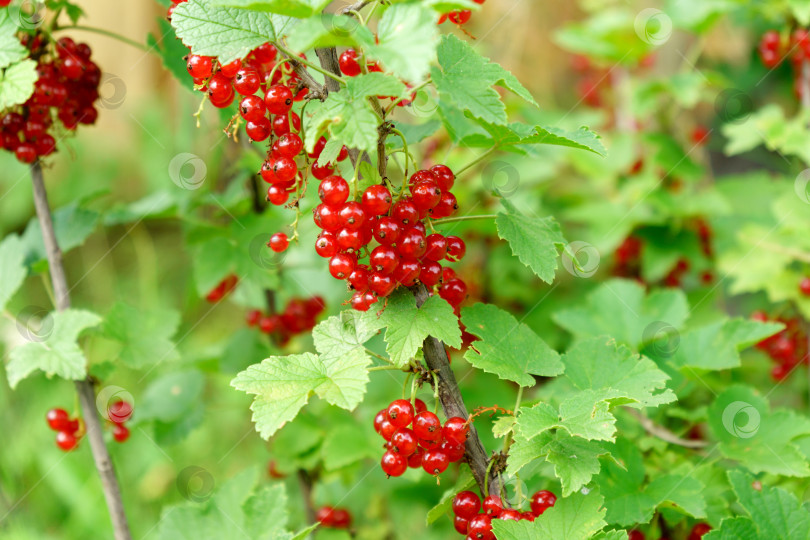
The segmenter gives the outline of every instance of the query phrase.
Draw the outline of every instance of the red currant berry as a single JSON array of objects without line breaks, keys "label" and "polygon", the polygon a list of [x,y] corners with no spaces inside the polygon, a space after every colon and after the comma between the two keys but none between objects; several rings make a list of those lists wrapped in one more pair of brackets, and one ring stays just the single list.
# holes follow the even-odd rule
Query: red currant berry
[{"label": "red currant berry", "polygon": [[358,57],[357,52],[353,49],[346,49],[339,57],[339,67],[341,72],[345,75],[351,77],[359,75],[362,71],[361,67],[357,59]]},{"label": "red currant berry", "polygon": [[273,252],[280,253],[287,249],[289,245],[289,240],[286,234],[282,232],[279,232],[272,235],[268,245]]},{"label": "red currant berry", "polygon": [[442,435],[442,429],[440,419],[433,413],[428,411],[424,411],[419,413],[415,416],[413,421],[415,434],[418,438],[426,440],[435,441],[441,439]]},{"label": "red currant berry", "polygon": [[404,256],[394,270],[392,275],[397,284],[401,284],[407,287],[414,285],[420,274],[420,264],[416,259]]},{"label": "red currant berry", "polygon": [[422,467],[428,474],[437,475],[445,471],[449,464],[449,460],[447,455],[439,449],[425,451],[422,461]]},{"label": "red currant berry", "polygon": [[257,96],[253,95],[249,95],[244,97],[240,103],[240,107],[239,108],[241,117],[248,121],[256,121],[266,116],[267,112],[266,107],[263,100]]},{"label": "red currant berry", "polygon": [[332,276],[340,280],[346,279],[354,269],[356,265],[356,259],[348,254],[338,253],[331,258],[329,264],[329,269]]},{"label": "red currant berry", "polygon": [[365,293],[364,292],[356,291],[352,296],[350,300],[350,304],[352,308],[358,311],[365,312],[370,308],[370,303]]},{"label": "red currant berry", "polygon": [[285,114],[281,114],[274,117],[272,122],[273,132],[276,136],[280,136],[293,130],[300,131],[300,117],[294,112],[290,112],[289,115]]},{"label": "red currant berry", "polygon": [[411,197],[413,202],[417,209],[426,211],[431,209],[438,205],[440,201],[442,192],[434,181],[423,181],[418,183],[411,188]]},{"label": "red currant berry", "polygon": [[116,424],[113,429],[113,436],[115,441],[121,443],[125,442],[129,438],[130,434],[130,430],[126,426],[122,424]]},{"label": "red currant berry", "polygon": [[441,234],[434,233],[426,237],[426,249],[423,258],[428,260],[437,262],[443,260],[447,253],[447,239]]},{"label": "red currant berry", "polygon": [[249,138],[253,141],[260,142],[265,140],[270,136],[271,130],[271,125],[269,120],[265,117],[260,117],[255,120],[247,121],[246,128],[246,132]]},{"label": "red currant berry", "polygon": [[293,133],[286,133],[277,139],[272,146],[272,152],[277,155],[294,159],[301,151],[303,147],[303,142],[297,134]]},{"label": "red currant berry", "polygon": [[467,297],[467,288],[464,282],[459,279],[452,279],[444,282],[439,288],[439,295],[454,307],[458,307]]},{"label": "red currant berry", "polygon": [[294,180],[298,171],[297,166],[294,160],[290,158],[282,156],[278,156],[271,162],[274,176],[279,183],[286,183]]},{"label": "red currant berry", "polygon": [[471,16],[471,10],[459,10],[457,11],[453,11],[448,14],[448,19],[455,24],[462,25],[468,22]]},{"label": "red currant berry", "polygon": [[424,261],[421,266],[418,279],[427,287],[432,287],[437,284],[440,280],[442,272],[442,268],[439,263],[432,261]]},{"label": "red currant berry", "polygon": [[55,431],[67,431],[70,426],[70,420],[69,415],[66,410],[59,408],[55,408],[48,411],[46,415],[46,419],[50,428]]},{"label": "red currant berry", "polygon": [[231,80],[218,73],[217,73],[208,81],[208,94],[212,105],[219,108],[223,108],[230,104],[233,99],[235,94]]},{"label": "red currant berry", "polygon": [[390,404],[387,410],[388,417],[394,425],[400,428],[410,425],[414,417],[414,409],[410,401],[406,399],[397,399]]},{"label": "red currant berry", "polygon": [[466,253],[466,245],[462,239],[456,236],[447,236],[447,260],[454,262],[461,260]]},{"label": "red currant berry", "polygon": [[316,224],[326,231],[335,232],[341,227],[341,221],[339,215],[339,209],[322,204],[315,208],[314,216]]},{"label": "red currant berry", "polygon": [[646,538],[643,532],[633,529],[635,530],[628,531],[628,540],[646,540]]},{"label": "red currant berry", "polygon": [[402,455],[389,450],[384,453],[381,462],[382,471],[389,476],[397,477],[402,475],[408,469],[408,462],[406,457]]},{"label": "red currant berry", "polygon": [[434,208],[430,210],[430,214],[433,218],[438,219],[451,216],[458,210],[458,204],[455,196],[449,192],[443,192],[439,202]]},{"label": "red currant berry", "polygon": [[469,520],[464,518],[457,515],[454,518],[454,527],[456,531],[463,535],[467,535],[468,526]]},{"label": "red currant berry", "polygon": [[227,64],[221,65],[220,70],[223,75],[228,78],[234,78],[242,66],[242,62],[239,58]]},{"label": "red currant berry", "polygon": [[445,422],[443,429],[443,435],[445,439],[459,445],[465,445],[469,431],[469,426],[463,418],[459,417],[452,417]]},{"label": "red currant berry", "polygon": [[392,451],[396,452],[406,457],[412,455],[416,450],[418,446],[418,442],[411,429],[404,427],[394,432],[391,438],[392,447]]},{"label": "red currant berry", "polygon": [[347,510],[340,508],[335,508],[332,514],[332,527],[339,529],[346,529],[350,528],[352,520],[351,514]]},{"label": "red currant berry", "polygon": [[414,401],[414,405],[415,413],[418,414],[422,412],[427,411],[427,407],[423,400],[416,398]]},{"label": "red currant berry", "polygon": [[448,441],[443,441],[439,448],[439,449],[448,456],[448,460],[452,463],[460,461],[464,457],[465,453],[465,447],[461,445]]},{"label": "red currant berry", "polygon": [[551,507],[553,507],[556,501],[556,496],[551,492],[547,490],[541,490],[532,495],[530,502],[531,509],[534,514],[538,516],[542,514],[546,510]]},{"label": "red currant berry", "polygon": [[454,184],[455,177],[450,168],[445,165],[437,164],[430,168],[430,172],[433,173],[436,182],[439,188],[444,192],[450,190]]},{"label": "red currant berry", "polygon": [[457,494],[454,499],[452,505],[452,509],[454,514],[463,518],[470,519],[477,515],[481,507],[481,501],[478,495],[471,491],[462,491]]},{"label": "red currant berry", "polygon": [[78,440],[75,435],[71,432],[59,431],[56,437],[56,443],[58,447],[65,451],[69,451],[75,448],[78,444]]},{"label": "red currant berry", "polygon": [[371,274],[369,285],[370,290],[379,297],[388,297],[393,291],[397,284],[393,277],[389,274],[384,274],[379,272],[375,272]]},{"label": "red currant berry", "polygon": [[373,185],[366,189],[362,196],[362,205],[368,216],[377,216],[385,214],[389,211],[392,203],[392,199],[390,191],[384,185]]},{"label": "red currant berry", "polygon": [[322,166],[317,163],[318,162],[313,162],[311,169],[312,174],[316,179],[323,180],[330,176],[334,174],[335,169],[332,165],[328,163]]},{"label": "red currant berry", "polygon": [[337,242],[334,234],[326,231],[321,233],[316,241],[315,246],[316,251],[319,256],[327,258],[334,256],[338,251]]},{"label": "red currant berry", "polygon": [[336,238],[339,251],[353,252],[360,249],[363,245],[362,233],[361,230],[344,228],[338,231]]},{"label": "red currant berry", "polygon": [[339,212],[340,219],[343,226],[350,229],[359,229],[365,223],[366,217],[365,211],[363,209],[361,204],[352,201],[347,203],[342,206]]},{"label": "red currant berry", "polygon": [[503,510],[503,504],[501,498],[497,496],[493,495],[489,495],[483,500],[482,507],[485,514],[494,518],[500,515]]},{"label": "red currant berry", "polygon": [[710,531],[713,530],[711,526],[705,523],[697,523],[692,529],[688,538],[688,540],[699,540]]},{"label": "red currant berry", "polygon": [[268,189],[267,196],[267,200],[272,204],[276,206],[280,206],[287,202],[289,198],[290,193],[283,185],[279,184],[272,184]]},{"label": "red currant berry", "polygon": [[522,512],[521,514],[521,518],[522,520],[526,520],[532,522],[534,522],[537,516],[534,513],[530,512]]},{"label": "red currant berry", "polygon": [[805,296],[810,296],[810,277],[806,277],[801,280],[799,287],[801,293]]},{"label": "red currant berry", "polygon": [[18,161],[28,164],[32,163],[37,159],[36,145],[29,143],[25,142],[18,145],[15,150],[15,155]]},{"label": "red currant berry", "polygon": [[212,75],[213,69],[213,58],[199,55],[190,55],[187,59],[187,71],[193,78],[206,79]]},{"label": "red currant berry", "polygon": [[484,514],[479,514],[470,519],[468,526],[468,538],[472,538],[476,540],[495,540],[494,534],[492,533],[491,516]]},{"label": "red currant berry", "polygon": [[395,249],[389,246],[382,245],[375,248],[372,251],[369,257],[369,263],[373,271],[382,273],[383,274],[391,274],[396,268],[399,261],[399,257]]},{"label": "red currant berry", "polygon": [[233,83],[235,91],[241,95],[246,96],[254,95],[261,85],[261,78],[257,70],[251,67],[243,67],[236,72]]},{"label": "red currant berry", "polygon": [[261,310],[254,309],[247,312],[246,317],[246,324],[250,327],[254,327],[258,325],[260,319],[261,319],[262,315]]},{"label": "red currant berry", "polygon": [[322,181],[319,187],[318,192],[321,200],[328,205],[339,206],[346,202],[350,193],[350,189],[346,180],[339,176],[329,176]]},{"label": "red currant berry", "polygon": [[401,222],[402,224],[407,225],[413,224],[419,220],[419,210],[410,199],[403,199],[394,204],[391,217]]},{"label": "red currant berry", "polygon": [[426,239],[424,233],[416,227],[411,227],[403,232],[398,242],[397,249],[401,255],[418,259],[425,253],[426,247]]},{"label": "red currant berry", "polygon": [[521,521],[521,513],[515,510],[511,509],[504,509],[500,514],[497,519],[505,520]]},{"label": "red currant berry", "polygon": [[384,216],[374,222],[373,229],[374,238],[382,245],[392,245],[398,240],[402,230],[402,227],[399,221],[392,217]]},{"label": "red currant berry", "polygon": [[127,421],[131,418],[133,411],[132,407],[127,401],[119,400],[113,403],[108,407],[107,416],[111,422],[120,424]]},{"label": "red currant berry", "polygon": [[369,283],[370,272],[368,267],[364,265],[358,265],[352,273],[348,276],[348,281],[351,288],[357,291],[364,292],[368,289]]},{"label": "red currant berry", "polygon": [[292,106],[293,98],[292,92],[286,86],[278,85],[269,87],[265,95],[265,103],[269,112],[273,114],[283,115],[290,111]]},{"label": "red currant berry", "polygon": [[417,447],[416,451],[408,457],[408,467],[416,469],[421,467],[424,451],[421,447]]}]

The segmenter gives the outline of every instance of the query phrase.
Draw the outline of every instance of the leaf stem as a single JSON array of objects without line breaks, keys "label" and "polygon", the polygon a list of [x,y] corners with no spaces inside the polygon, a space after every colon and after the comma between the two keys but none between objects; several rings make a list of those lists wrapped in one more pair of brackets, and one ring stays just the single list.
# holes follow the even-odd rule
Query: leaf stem
[{"label": "leaf stem", "polygon": [[[432,82],[429,77],[427,80],[421,83],[412,89],[411,88],[409,93],[413,100],[419,91],[420,90]],[[404,100],[406,96],[401,96],[392,102],[384,111],[387,116],[394,108],[396,106]]]},{"label": "leaf stem", "polygon": [[457,177],[458,176],[474,166],[488,157],[498,149],[498,146],[494,146],[489,149],[474,159],[466,165],[454,172]]},{"label": "leaf stem", "polygon": [[397,366],[393,365],[386,365],[382,366],[374,366],[367,369],[367,371],[371,372],[375,371],[396,370],[400,370],[402,369]]},{"label": "leaf stem", "polygon": [[152,49],[146,45],[116,33],[104,29],[81,25],[70,25],[56,28],[53,32],[65,30],[75,30],[91,32],[115,39],[144,51],[148,52]]},{"label": "leaf stem", "polygon": [[[513,409],[514,414],[516,418],[519,407],[522,400],[524,387],[521,385],[518,389],[515,405]],[[512,444],[513,440],[513,434],[511,430],[506,436],[504,443],[503,451],[502,454],[507,455]]]},{"label": "leaf stem", "polygon": [[455,222],[472,220],[483,219],[493,219],[497,218],[497,214],[485,214],[481,215],[462,216],[452,217],[430,220],[433,225],[438,225]]},{"label": "leaf stem", "polygon": [[306,59],[301,57],[276,41],[272,43],[276,46],[276,48],[289,57],[293,62],[302,64],[318,72],[335,80],[340,83],[345,85],[346,81],[341,77],[325,69],[318,65],[313,63]]}]

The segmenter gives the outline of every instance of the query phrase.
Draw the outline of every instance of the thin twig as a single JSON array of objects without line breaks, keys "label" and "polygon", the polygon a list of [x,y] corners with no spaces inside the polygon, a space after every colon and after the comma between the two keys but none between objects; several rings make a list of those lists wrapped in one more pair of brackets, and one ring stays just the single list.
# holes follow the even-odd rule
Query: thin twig
[{"label": "thin twig", "polygon": [[[115,540],[132,540],[123,504],[120,488],[109,452],[104,441],[101,424],[96,408],[96,398],[93,385],[89,378],[75,381],[75,385],[95,465],[101,479],[102,487],[112,523]],[[70,297],[60,248],[57,241],[46,191],[40,162],[36,160],[30,167],[33,186],[34,201],[47,256],[57,310],[61,312],[70,308]]]},{"label": "thin twig", "polygon": [[666,428],[658,425],[652,420],[633,408],[624,408],[630,415],[637,419],[643,428],[650,434],[668,443],[687,448],[698,449],[707,447],[709,443],[702,440],[689,440],[681,438]]},{"label": "thin twig", "polygon": [[304,502],[305,510],[308,523],[316,523],[316,512],[313,501],[312,490],[314,480],[306,470],[302,469],[297,469],[297,476],[299,487],[301,491]]},{"label": "thin twig", "polygon": [[372,2],[372,0],[362,0],[346,6],[337,11],[337,15],[344,15],[349,14],[354,11],[354,12],[358,12],[366,6]]}]

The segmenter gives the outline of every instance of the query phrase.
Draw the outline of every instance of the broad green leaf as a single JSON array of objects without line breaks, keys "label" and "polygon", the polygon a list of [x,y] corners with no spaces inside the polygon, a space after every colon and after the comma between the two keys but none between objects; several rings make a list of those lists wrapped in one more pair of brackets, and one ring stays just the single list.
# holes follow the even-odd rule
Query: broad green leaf
[{"label": "broad green leaf", "polygon": [[123,344],[117,358],[130,367],[139,368],[163,362],[176,360],[179,355],[171,338],[176,332],[180,322],[180,316],[176,311],[159,309],[147,310],[139,309],[119,301],[108,314],[102,327],[102,331],[105,336]]},{"label": "broad green leaf", "polygon": [[651,341],[666,339],[683,327],[689,312],[689,306],[684,293],[677,289],[665,289],[646,294],[643,286],[632,280],[613,279],[603,283],[587,295],[585,302],[581,305],[557,311],[553,316],[555,322],[579,338],[608,335],[620,342],[634,348]]},{"label": "broad green leaf", "polygon": [[[151,33],[147,36],[147,45],[158,54],[161,59],[163,66],[174,75],[175,79],[184,87],[193,91],[193,80],[188,73],[185,61],[183,59],[188,53],[188,48],[184,46],[180,40],[174,38],[175,32],[171,25],[163,16],[157,19],[158,31],[155,35]],[[167,197],[167,202],[171,200]]]},{"label": "broad green leaf", "polygon": [[453,499],[461,491],[472,489],[476,484],[475,479],[467,469],[463,469],[463,471],[460,475],[454,486],[444,492],[439,502],[432,508],[428,512],[426,518],[426,524],[430,525],[436,521],[441,517],[451,512]]},{"label": "broad green leaf", "polygon": [[474,116],[494,124],[505,124],[507,120],[506,109],[493,85],[498,85],[509,89],[533,105],[538,106],[531,95],[517,80],[513,75],[499,65],[480,55],[468,44],[452,35],[444,35],[438,49],[439,66],[430,68],[432,79],[443,100],[447,100],[459,108],[468,111]]},{"label": "broad green leaf", "polygon": [[457,319],[450,304],[437,295],[431,296],[420,308],[416,308],[416,299],[408,290],[400,290],[391,295],[387,306],[380,317],[379,323],[386,327],[385,340],[387,344],[386,350],[391,360],[395,365],[404,367],[414,358],[428,336],[434,337],[457,349],[461,344],[461,333]]},{"label": "broad green leaf", "polygon": [[498,213],[496,220],[498,236],[508,242],[514,254],[539,277],[546,283],[552,283],[557,266],[558,249],[565,245],[565,240],[562,235],[559,224],[553,217],[528,217],[521,215],[513,205],[505,199],[500,199],[506,211]]},{"label": "broad green leaf", "polygon": [[[469,135],[461,139],[463,145],[475,147],[496,147],[501,148],[520,145],[547,144],[585,150],[604,156],[606,152],[599,136],[584,126],[576,131],[565,131],[554,127],[534,126],[519,123],[499,124],[494,124],[479,118],[475,121],[485,129],[489,136],[484,136],[480,133]],[[466,116],[475,117],[467,111]]]},{"label": "broad green leaf", "polygon": [[[59,208],[53,212],[53,222],[57,241],[63,253],[83,244],[86,239],[97,227],[100,216],[98,212],[84,208],[75,202]],[[43,241],[39,221],[34,217],[28,224],[22,237],[28,251],[28,263],[36,263],[46,259],[46,252]]]},{"label": "broad green leaf", "polygon": [[748,517],[725,518],[721,523],[719,529],[715,529],[703,536],[702,540],[770,540],[774,538],[769,532],[761,536],[753,522]]},{"label": "broad green leaf", "polygon": [[27,56],[27,50],[21,43],[16,34],[18,30],[18,26],[14,21],[8,9],[0,10],[0,69],[4,68],[23,59]]},{"label": "broad green leaf", "polygon": [[590,441],[577,437],[573,437],[560,433],[543,449],[547,452],[546,460],[554,465],[555,474],[560,479],[563,490],[562,495],[565,497],[578,490],[589,482],[593,475],[599,473],[600,467],[599,456],[609,453],[609,449],[602,443],[595,441]]},{"label": "broad green leaf", "polygon": [[527,326],[519,322],[509,313],[493,305],[480,303],[462,310],[462,321],[468,331],[481,339],[474,342],[465,355],[465,359],[478,369],[498,375],[499,378],[513,381],[522,386],[532,386],[536,383],[533,375],[549,377],[559,375],[564,369],[558,353],[551,348]]},{"label": "broad green leaf", "polygon": [[780,323],[763,323],[756,321],[737,318],[718,321],[674,336],[665,336],[663,340],[650,343],[644,347],[643,352],[655,360],[668,361],[676,368],[695,368],[707,370],[719,370],[735,368],[741,366],[740,351],[780,331],[784,326]]},{"label": "broad green leaf", "polygon": [[26,59],[10,65],[0,71],[0,110],[24,103],[30,98],[34,91],[34,84],[38,77],[36,70],[37,63],[30,59]]},{"label": "broad green leaf", "polygon": [[511,475],[515,475],[525,466],[545,456],[545,446],[552,440],[553,436],[548,432],[545,432],[531,440],[521,437],[516,436],[509,450],[509,455],[507,461],[507,474]]},{"label": "broad green leaf", "polygon": [[493,532],[498,540],[587,540],[608,524],[604,521],[605,511],[603,504],[603,498],[598,492],[592,492],[586,495],[579,493],[557,500],[554,506],[548,509],[534,522],[524,521],[496,520],[492,521]]},{"label": "broad green leaf", "polygon": [[575,394],[563,401],[558,410],[549,404],[540,402],[532,408],[524,407],[520,408],[517,422],[518,430],[524,438],[531,439],[544,432],[553,429],[564,429],[571,434],[588,439],[605,440],[612,440],[616,430],[615,425],[616,419],[609,411],[610,405],[604,398],[604,394],[596,391],[583,391]]},{"label": "broad green leaf", "polygon": [[348,425],[331,426],[325,437],[321,450],[324,468],[329,471],[336,470],[366,459],[379,459],[379,440],[374,432],[374,439],[367,436],[369,431],[361,431],[359,434],[356,426]]},{"label": "broad green leaf", "polygon": [[425,79],[436,56],[438,29],[436,24],[437,14],[419,2],[396,3],[388,8],[378,22],[376,39],[369,33],[359,33],[358,37],[362,42],[367,58],[379,61],[384,69],[409,82],[420,82]]},{"label": "broad green leaf", "polygon": [[399,96],[405,89],[404,85],[394,77],[378,73],[371,73],[352,78],[348,81],[346,88],[337,93],[331,93],[323,103],[319,104],[313,115],[305,118],[306,136],[306,148],[310,152],[322,134],[327,133],[329,138],[348,147],[370,152],[375,151],[378,139],[377,127],[380,121],[367,98],[380,95]]},{"label": "broad green leaf", "polygon": [[12,234],[4,239],[0,244],[0,311],[4,311],[9,301],[22,284],[27,274],[27,270],[24,263],[25,259],[25,253],[23,244],[19,236]]},{"label": "broad green leaf", "polygon": [[212,3],[216,6],[220,6],[240,8],[260,12],[269,12],[290,17],[301,18],[309,17],[318,13],[331,1],[329,0],[214,0]]},{"label": "broad green leaf", "polygon": [[170,423],[181,419],[199,403],[205,384],[205,376],[199,370],[189,370],[169,373],[150,383],[143,393],[137,404],[137,417],[138,421],[151,420],[166,423]]},{"label": "broad green leaf", "polygon": [[719,450],[727,458],[738,461],[754,473],[766,472],[779,475],[805,477],[810,476],[810,467],[806,458],[797,446],[796,439],[810,435],[810,419],[789,410],[770,411],[767,401],[752,388],[739,385],[732,385],[719,395],[708,409],[708,420],[709,426],[715,438],[720,441]]},{"label": "broad green leaf", "polygon": [[330,317],[316,326],[312,333],[315,346],[322,358],[336,358],[359,351],[364,352],[364,344],[376,334],[379,328],[375,321],[364,315],[350,309],[335,316]]},{"label": "broad green leaf", "polygon": [[234,8],[218,7],[204,0],[189,0],[178,5],[172,16],[172,24],[178,36],[195,54],[218,57],[221,63],[226,64],[236,59],[242,58],[255,48],[267,42],[278,39],[291,28],[294,20],[283,16]]},{"label": "broad green leaf", "polygon": [[17,347],[11,350],[9,363],[6,367],[9,384],[13,388],[23,379],[36,370],[41,370],[49,376],[55,375],[70,380],[76,380],[84,378],[87,372],[86,359],[77,341],[82,332],[99,324],[102,318],[88,311],[69,309],[61,312],[56,312],[49,316],[52,326],[47,326],[48,334],[42,336],[42,341],[33,341]]},{"label": "broad green leaf", "polygon": [[[337,15],[326,13],[321,13],[302,20],[292,28],[287,40],[287,45],[290,50],[297,52],[304,52],[317,47],[353,46],[359,41],[367,42],[374,39],[367,27],[360,25],[355,17],[347,15]],[[363,38],[357,38],[360,34]]]}]

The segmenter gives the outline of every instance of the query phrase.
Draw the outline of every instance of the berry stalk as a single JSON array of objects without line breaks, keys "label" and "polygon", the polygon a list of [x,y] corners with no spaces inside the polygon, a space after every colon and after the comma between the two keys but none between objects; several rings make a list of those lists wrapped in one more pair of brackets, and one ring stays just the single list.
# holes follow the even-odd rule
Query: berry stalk
[{"label": "berry stalk", "polygon": [[[132,540],[124,508],[119,485],[111,458],[103,438],[102,427],[95,405],[96,398],[92,383],[89,379],[74,381],[81,409],[96,468],[99,474],[113,527],[115,540]],[[30,167],[33,189],[33,197],[46,251],[57,310],[62,311],[70,308],[70,297],[62,257],[62,253],[57,241],[45,187],[41,165],[37,158]]]}]

